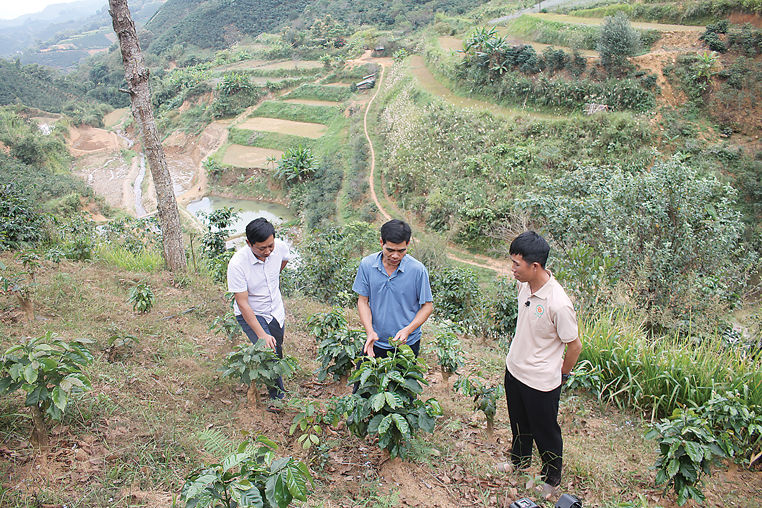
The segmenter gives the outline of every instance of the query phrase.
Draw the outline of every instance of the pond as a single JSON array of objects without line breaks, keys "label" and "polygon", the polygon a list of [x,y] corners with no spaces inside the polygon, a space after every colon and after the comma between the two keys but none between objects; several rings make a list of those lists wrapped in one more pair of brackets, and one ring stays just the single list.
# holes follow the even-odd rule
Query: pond
[{"label": "pond", "polygon": [[243,234],[248,223],[259,217],[264,217],[275,225],[294,220],[296,215],[287,207],[283,205],[266,201],[234,199],[217,196],[207,196],[186,206],[188,211],[203,221],[203,216],[224,207],[232,207],[234,212],[238,212],[238,219],[231,228],[231,236]]}]

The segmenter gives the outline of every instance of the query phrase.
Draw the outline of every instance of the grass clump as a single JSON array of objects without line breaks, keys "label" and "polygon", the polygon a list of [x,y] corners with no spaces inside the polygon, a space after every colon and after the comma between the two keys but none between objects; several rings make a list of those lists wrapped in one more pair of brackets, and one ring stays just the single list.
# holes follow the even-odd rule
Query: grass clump
[{"label": "grass clump", "polygon": [[700,406],[709,401],[715,392],[738,391],[744,404],[751,406],[762,405],[762,374],[758,367],[759,356],[748,354],[743,350],[726,347],[716,337],[702,340],[673,337],[649,338],[641,328],[635,327],[621,315],[608,314],[583,322],[580,329],[584,345],[571,386],[587,389],[600,400],[622,408],[635,407],[652,420],[670,414],[677,408],[693,405]]}]

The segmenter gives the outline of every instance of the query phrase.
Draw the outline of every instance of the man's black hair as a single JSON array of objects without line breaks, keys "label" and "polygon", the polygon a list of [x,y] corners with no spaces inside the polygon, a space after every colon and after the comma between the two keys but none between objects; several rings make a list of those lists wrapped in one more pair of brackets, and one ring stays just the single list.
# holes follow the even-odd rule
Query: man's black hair
[{"label": "man's black hair", "polygon": [[547,261],[550,249],[549,245],[543,237],[534,231],[529,230],[522,233],[513,240],[508,251],[512,255],[520,255],[525,262],[530,265],[535,262],[539,263],[544,270]]},{"label": "man's black hair", "polygon": [[262,242],[275,235],[275,227],[266,219],[262,217],[250,221],[246,228],[246,237],[250,244]]},{"label": "man's black hair", "polygon": [[397,219],[393,219],[383,224],[380,231],[381,235],[382,243],[392,243],[396,244],[405,243],[405,244],[409,243],[411,236],[411,229],[409,225],[403,221]]}]

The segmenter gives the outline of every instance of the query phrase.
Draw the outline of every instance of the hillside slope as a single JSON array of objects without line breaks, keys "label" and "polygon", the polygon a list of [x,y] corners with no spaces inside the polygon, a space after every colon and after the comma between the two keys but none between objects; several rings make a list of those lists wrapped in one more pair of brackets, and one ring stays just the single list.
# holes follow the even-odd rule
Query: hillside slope
[{"label": "hillside slope", "polygon": [[219,2],[208,2],[201,0],[168,0],[145,26],[155,38],[148,51],[160,53],[177,43],[205,48],[221,49],[228,46],[245,35],[255,36],[266,31],[273,31],[286,20],[295,18],[307,4],[307,0],[223,0]]}]

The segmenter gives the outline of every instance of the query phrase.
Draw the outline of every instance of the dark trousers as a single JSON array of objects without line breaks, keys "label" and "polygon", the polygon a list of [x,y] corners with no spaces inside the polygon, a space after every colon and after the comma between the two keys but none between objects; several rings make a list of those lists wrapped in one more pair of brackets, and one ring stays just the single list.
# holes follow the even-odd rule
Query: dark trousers
[{"label": "dark trousers", "polygon": [[518,380],[506,369],[504,382],[509,415],[513,437],[511,456],[512,463],[521,468],[528,467],[531,461],[533,442],[536,443],[542,462],[542,476],[544,481],[553,486],[559,486],[561,478],[563,444],[561,430],[557,420],[561,386],[549,392],[544,392],[533,389]]},{"label": "dark trousers", "polygon": [[[386,358],[390,353],[397,348],[390,349],[386,349],[378,347],[374,344],[373,350],[376,358]],[[410,346],[416,358],[418,357],[420,348],[421,341],[419,340]],[[356,393],[359,388],[359,381],[354,383],[352,394]],[[364,360],[368,356],[365,356],[358,361],[356,368],[359,369]]]},{"label": "dark trousers", "polygon": [[[276,319],[273,318],[269,324],[264,317],[256,316],[257,319],[264,331],[275,338],[276,342],[276,353],[279,358],[283,358],[283,353],[282,348],[284,337],[284,328],[280,326]],[[246,322],[242,315],[237,315],[236,317],[244,332],[252,343],[256,344],[259,339],[253,329]],[[277,381],[277,387],[268,389],[269,395],[271,399],[281,399],[285,397],[285,392],[282,377],[279,377]]]}]

